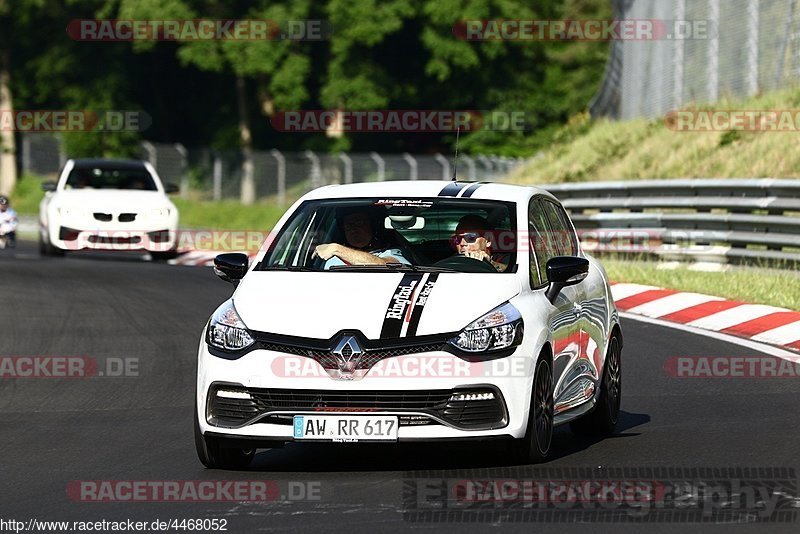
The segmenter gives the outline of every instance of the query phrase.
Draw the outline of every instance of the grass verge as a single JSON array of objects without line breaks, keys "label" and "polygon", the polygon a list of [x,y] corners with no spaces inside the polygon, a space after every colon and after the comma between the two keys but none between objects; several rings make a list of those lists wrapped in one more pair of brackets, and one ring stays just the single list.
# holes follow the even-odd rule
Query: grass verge
[{"label": "grass verge", "polygon": [[[555,183],[635,179],[647,179],[739,177],[797,178],[800,167],[800,153],[797,134],[789,132],[754,132],[738,131],[686,132],[669,129],[664,118],[615,122],[604,119],[591,119],[586,113],[575,117],[559,131],[548,148],[512,173],[510,180],[516,183]],[[685,109],[724,111],[739,110],[797,110],[800,106],[800,90],[789,89],[761,95],[744,101],[725,100],[711,106],[690,107]]]},{"label": "grass verge", "polygon": [[760,303],[800,311],[800,274],[794,271],[769,269],[753,267],[737,267],[725,272],[707,272],[692,270],[685,266],[667,270],[662,264],[654,262],[601,259],[611,280],[618,282],[635,283],[717,296],[749,303]]}]

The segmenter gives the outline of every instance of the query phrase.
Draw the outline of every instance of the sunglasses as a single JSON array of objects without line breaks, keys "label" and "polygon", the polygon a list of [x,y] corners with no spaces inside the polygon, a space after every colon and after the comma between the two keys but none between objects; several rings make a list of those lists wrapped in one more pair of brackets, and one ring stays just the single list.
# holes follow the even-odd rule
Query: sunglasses
[{"label": "sunglasses", "polygon": [[476,242],[478,238],[483,237],[481,233],[471,232],[467,232],[463,233],[455,234],[451,237],[451,242],[454,247],[458,246],[462,240],[468,244],[472,244]]}]

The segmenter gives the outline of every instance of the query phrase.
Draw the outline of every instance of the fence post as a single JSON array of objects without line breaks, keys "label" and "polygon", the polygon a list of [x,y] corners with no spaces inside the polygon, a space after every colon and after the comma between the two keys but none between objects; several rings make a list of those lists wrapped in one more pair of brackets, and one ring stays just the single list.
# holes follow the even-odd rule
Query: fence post
[{"label": "fence post", "polygon": [[343,162],[344,170],[344,180],[343,180],[345,184],[350,184],[353,182],[353,178],[352,159],[345,153],[343,152],[339,154],[339,159]]},{"label": "fence post", "polygon": [[213,201],[221,201],[222,172],[222,161],[220,155],[215,153],[214,155],[213,168]]},{"label": "fence post", "polygon": [[708,43],[708,56],[707,60],[708,68],[708,98],[710,102],[717,102],[719,95],[719,48],[720,8],[720,0],[709,0],[709,19],[715,26],[717,30]]},{"label": "fence post", "polygon": [[485,174],[484,179],[490,179],[493,175],[493,171],[492,162],[485,155],[481,155],[476,157],[476,158],[484,167]]},{"label": "fence post", "polygon": [[277,193],[278,203],[283,206],[286,202],[286,173],[285,158],[281,152],[277,149],[273,149],[269,152],[275,159],[277,163]]},{"label": "fence post", "polygon": [[383,158],[379,154],[375,152],[370,152],[370,158],[375,162],[377,166],[378,176],[378,181],[385,181],[385,162]]},{"label": "fence post", "polygon": [[147,160],[157,171],[157,150],[155,146],[151,142],[147,141],[144,141],[140,144],[147,154]]},{"label": "fence post", "polygon": [[477,181],[475,162],[471,157],[464,155],[460,155],[460,159],[464,161],[468,169],[468,179],[471,181]]},{"label": "fence post", "polygon": [[748,15],[747,59],[747,67],[748,71],[747,82],[747,95],[750,96],[757,94],[759,90],[759,50],[760,28],[760,12],[761,4],[760,0],[749,0],[747,5]]},{"label": "fence post", "polygon": [[415,181],[418,180],[418,164],[416,159],[412,155],[408,153],[403,153],[403,159],[408,163],[409,167],[409,180]]},{"label": "fence post", "polygon": [[31,172],[32,165],[31,156],[31,143],[30,134],[24,133],[21,136],[22,148],[22,171],[23,175]]},{"label": "fence post", "polygon": [[[684,82],[685,44],[686,40],[677,35],[673,43],[673,100],[672,105],[675,110],[680,109],[684,103]],[[685,21],[686,17],[686,0],[676,0],[675,21]]]},{"label": "fence post", "polygon": [[311,177],[310,175],[311,185],[312,189],[316,189],[322,185],[322,179],[320,163],[319,157],[311,150],[305,150],[304,155],[311,163]]},{"label": "fence post", "polygon": [[781,45],[777,63],[774,81],[774,90],[779,87],[784,72],[786,51],[791,35],[791,28],[793,23],[794,13],[796,6],[796,0],[790,0],[789,9],[787,14],[784,35]]},{"label": "fence post", "polygon": [[179,189],[180,187],[180,194],[182,198],[187,198],[189,193],[189,189],[188,162],[188,152],[184,145],[180,143],[176,143],[174,147],[181,157],[181,171]]},{"label": "fence post", "polygon": [[451,179],[450,172],[450,165],[448,160],[440,153],[436,153],[435,156],[436,161],[442,166],[442,180],[446,181]]}]

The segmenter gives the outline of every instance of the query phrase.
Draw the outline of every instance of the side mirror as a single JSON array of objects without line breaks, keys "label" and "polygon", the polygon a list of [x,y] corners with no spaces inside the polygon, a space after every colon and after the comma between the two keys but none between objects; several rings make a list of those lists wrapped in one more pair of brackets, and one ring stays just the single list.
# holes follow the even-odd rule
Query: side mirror
[{"label": "side mirror", "polygon": [[546,267],[549,283],[549,285],[545,293],[546,298],[553,304],[561,290],[565,287],[578,284],[588,276],[590,262],[586,258],[568,256],[552,257],[548,262]]},{"label": "side mirror", "polygon": [[41,184],[41,190],[47,192],[51,192],[56,191],[57,187],[57,183],[55,182],[45,182]]},{"label": "side mirror", "polygon": [[236,284],[244,277],[247,271],[249,262],[249,258],[246,254],[240,253],[224,253],[216,256],[214,260],[214,271],[216,275],[224,281]]},{"label": "side mirror", "polygon": [[165,193],[168,194],[172,194],[177,193],[180,191],[179,187],[175,184],[171,183],[168,183],[164,184]]}]

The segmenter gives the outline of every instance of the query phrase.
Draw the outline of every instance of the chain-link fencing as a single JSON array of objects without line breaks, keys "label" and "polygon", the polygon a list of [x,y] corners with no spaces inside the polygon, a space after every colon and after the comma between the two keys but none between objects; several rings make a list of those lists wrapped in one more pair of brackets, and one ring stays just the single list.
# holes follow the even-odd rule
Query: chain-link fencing
[{"label": "chain-link fencing", "polygon": [[654,39],[614,41],[604,82],[590,107],[594,116],[602,115],[624,120],[640,117],[655,118],[692,104],[713,103],[723,98],[744,98],[762,92],[795,85],[800,79],[800,17],[797,0],[612,0],[615,20],[656,20],[666,33]]},{"label": "chain-link fencing", "polygon": [[[397,180],[446,180],[451,178],[454,170],[452,157],[441,154],[342,153],[334,154],[310,151],[298,152],[270,150],[253,153],[255,195],[257,199],[272,197],[281,203],[317,187],[334,184]],[[183,197],[207,200],[236,199],[242,198],[242,152],[237,150],[217,151],[206,148],[187,148],[180,144],[167,144],[143,142],[139,156],[153,165],[164,182],[179,185]],[[51,177],[58,173],[67,158],[56,135],[22,134],[20,146],[22,171]],[[500,157],[492,155],[469,155],[459,154],[457,173],[460,179],[474,181],[493,181],[509,173],[522,159]]]}]

